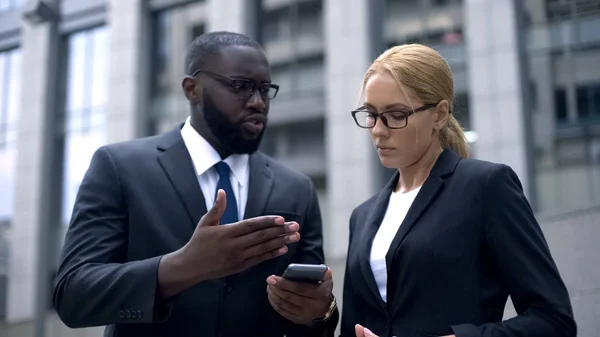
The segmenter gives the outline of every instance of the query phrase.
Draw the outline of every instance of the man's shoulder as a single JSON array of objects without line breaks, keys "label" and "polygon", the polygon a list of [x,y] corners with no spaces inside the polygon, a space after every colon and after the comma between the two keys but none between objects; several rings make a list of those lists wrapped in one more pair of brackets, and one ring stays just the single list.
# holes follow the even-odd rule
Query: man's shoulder
[{"label": "man's shoulder", "polygon": [[107,144],[99,148],[99,151],[102,150],[110,153],[111,157],[121,159],[133,159],[150,154],[155,154],[158,146],[163,135],[155,135],[153,136],[143,137],[130,140]]},{"label": "man's shoulder", "polygon": [[301,184],[304,186],[308,183],[312,184],[312,180],[306,174],[299,171],[288,166],[282,162],[276,159],[271,157],[264,153],[260,151],[254,154],[260,157],[266,162],[268,166],[273,172],[277,178],[293,184]]}]

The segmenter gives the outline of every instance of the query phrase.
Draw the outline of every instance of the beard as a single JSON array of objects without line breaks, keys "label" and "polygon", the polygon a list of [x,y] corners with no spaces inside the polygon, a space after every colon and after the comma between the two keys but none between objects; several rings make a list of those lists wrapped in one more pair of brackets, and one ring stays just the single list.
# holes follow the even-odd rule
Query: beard
[{"label": "beard", "polygon": [[260,145],[266,126],[257,137],[253,139],[249,139],[244,136],[241,129],[241,125],[230,122],[226,116],[222,112],[215,104],[205,89],[203,92],[203,116],[207,126],[224,149],[233,154],[251,154],[257,151]]}]

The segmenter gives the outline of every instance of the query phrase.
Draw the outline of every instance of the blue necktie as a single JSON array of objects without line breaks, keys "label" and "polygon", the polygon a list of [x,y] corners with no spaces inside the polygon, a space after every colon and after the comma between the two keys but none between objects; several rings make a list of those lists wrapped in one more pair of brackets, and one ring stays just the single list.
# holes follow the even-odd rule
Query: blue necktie
[{"label": "blue necktie", "polygon": [[216,196],[219,189],[223,189],[226,194],[226,199],[227,203],[225,212],[221,218],[221,224],[229,224],[234,223],[238,221],[238,209],[236,200],[231,183],[230,178],[230,168],[226,162],[220,162],[214,165],[219,175],[219,178],[216,189],[215,194],[215,199],[216,201]]}]

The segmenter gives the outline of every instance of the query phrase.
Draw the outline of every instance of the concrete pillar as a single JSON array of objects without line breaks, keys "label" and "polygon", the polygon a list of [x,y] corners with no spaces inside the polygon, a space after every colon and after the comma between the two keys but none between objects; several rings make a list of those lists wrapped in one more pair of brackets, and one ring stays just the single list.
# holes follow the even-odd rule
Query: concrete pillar
[{"label": "concrete pillar", "polygon": [[374,192],[373,183],[373,148],[370,142],[368,131],[357,127],[352,118],[350,112],[357,107],[360,87],[366,70],[372,60],[371,45],[369,38],[369,14],[370,0],[330,0],[324,1],[326,50],[325,56],[326,86],[327,90],[326,109],[327,187],[329,197],[330,223],[325,224],[326,242],[326,252],[333,258],[342,258],[346,255],[348,235],[348,223],[351,211]]},{"label": "concrete pillar", "polygon": [[[52,191],[55,187],[52,166],[52,156],[56,150],[55,132],[56,122],[54,118],[57,59],[57,38],[56,25],[49,23],[34,25],[26,23],[22,26],[21,37],[22,67],[21,111],[22,115],[19,121],[16,169],[14,216],[12,226],[11,250],[9,265],[7,320],[10,323],[29,321],[36,317],[40,319],[41,311],[46,311],[50,277],[50,270],[43,258],[49,254],[48,244],[49,230],[55,214],[51,206]],[[36,336],[41,332],[36,325]]]},{"label": "concrete pillar", "polygon": [[523,102],[523,84],[521,71],[522,69],[517,28],[517,11],[514,0],[464,0],[465,9],[467,44],[467,51],[472,125],[478,136],[475,156],[480,159],[503,163],[511,166],[519,176],[527,193],[529,194],[529,180],[527,156],[526,122],[525,117],[526,112]]},{"label": "concrete pillar", "polygon": [[145,5],[146,1],[140,0],[108,0],[108,24],[110,36],[109,91],[107,111],[106,140],[109,143],[127,140],[144,135],[146,131],[146,122],[150,110],[148,105],[150,72],[149,64],[151,56],[149,52],[150,27],[149,16]]}]

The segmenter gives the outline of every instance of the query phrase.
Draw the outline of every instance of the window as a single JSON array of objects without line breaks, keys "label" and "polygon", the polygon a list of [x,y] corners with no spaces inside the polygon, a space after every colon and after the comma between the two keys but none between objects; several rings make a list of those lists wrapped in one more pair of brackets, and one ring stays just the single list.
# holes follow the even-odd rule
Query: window
[{"label": "window", "polygon": [[150,135],[158,134],[173,128],[178,124],[183,122],[189,114],[189,106],[181,90],[181,81],[185,73],[185,58],[189,43],[196,37],[206,32],[205,19],[203,14],[205,3],[197,0],[186,5],[173,7],[153,13],[152,22],[152,37],[151,55],[152,60],[148,70],[150,74],[150,90],[151,94],[150,111],[147,115],[149,119],[145,120],[145,134]]},{"label": "window", "polygon": [[322,57],[306,60],[296,62],[277,67],[272,70],[272,81],[280,86],[280,90],[276,99],[279,100],[285,100],[297,98],[305,96],[316,95],[322,95],[324,90],[324,71],[323,67],[324,61]]},{"label": "window", "polygon": [[26,0],[0,0],[0,11],[2,11],[12,9],[24,4]]},{"label": "window", "polygon": [[581,86],[577,88],[576,92],[578,111],[578,116],[582,121],[591,120],[600,120],[600,84]]},{"label": "window", "polygon": [[554,94],[555,100],[555,116],[557,121],[560,122],[566,122],[567,120],[567,105],[566,90],[564,89],[556,89]]},{"label": "window", "polygon": [[64,125],[64,153],[62,218],[65,225],[70,221],[71,212],[80,183],[89,165],[93,153],[106,142],[105,131],[108,82],[108,48],[107,31],[105,27],[94,29],[76,33],[68,37],[67,44],[68,51]]},{"label": "window", "polygon": [[20,49],[0,52],[0,177],[0,322],[6,316],[6,309],[9,242],[8,238],[13,214],[16,164],[16,147],[17,125],[20,110],[21,94],[21,58]]}]

